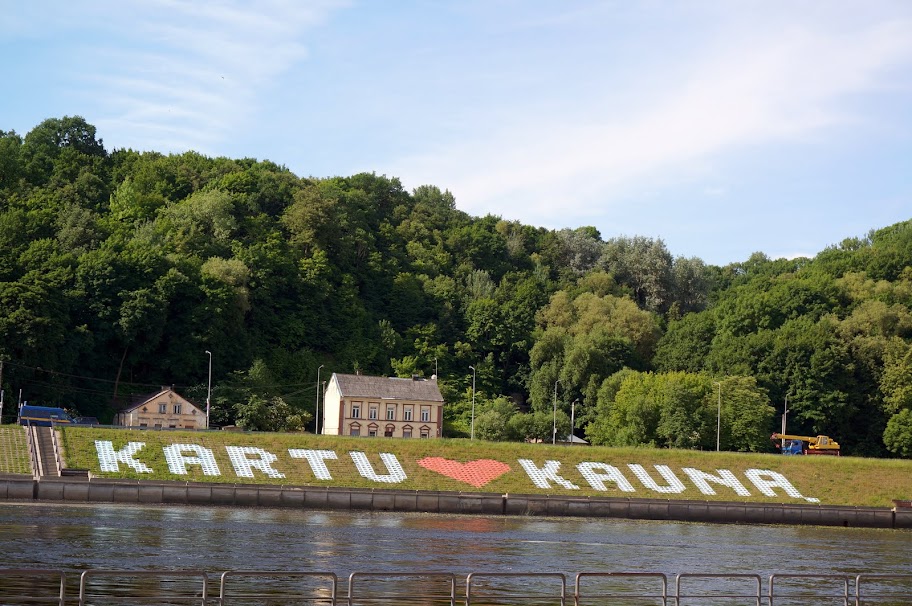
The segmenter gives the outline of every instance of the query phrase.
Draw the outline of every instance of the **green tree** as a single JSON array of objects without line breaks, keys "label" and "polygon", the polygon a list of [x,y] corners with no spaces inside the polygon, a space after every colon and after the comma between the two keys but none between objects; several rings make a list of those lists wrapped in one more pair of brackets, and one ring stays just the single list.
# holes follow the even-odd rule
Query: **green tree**
[{"label": "green tree", "polygon": [[884,441],[888,449],[892,452],[904,458],[912,458],[912,410],[908,409],[904,409],[891,417],[887,425],[884,435]]}]

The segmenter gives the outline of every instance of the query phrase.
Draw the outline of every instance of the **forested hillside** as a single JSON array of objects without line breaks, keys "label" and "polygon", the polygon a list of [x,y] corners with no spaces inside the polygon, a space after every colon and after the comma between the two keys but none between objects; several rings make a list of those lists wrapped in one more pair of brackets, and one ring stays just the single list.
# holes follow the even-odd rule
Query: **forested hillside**
[{"label": "forested hillside", "polygon": [[0,131],[0,381],[5,392],[4,422],[12,422],[17,398],[107,419],[128,395],[170,385],[203,403],[212,351],[212,424],[238,424],[254,430],[312,427],[320,365],[324,381],[333,372],[438,376],[447,405],[446,436],[469,434],[475,369],[475,437],[488,440],[551,439],[554,403],[563,435],[573,413],[578,434],[597,444],[715,449],[718,408],[722,450],[768,451],[787,399],[789,433],[828,434],[842,442],[845,454],[912,457],[912,221],[891,226],[821,251],[814,259],[771,260],[761,253],[721,268],[673,255],[660,240],[637,236],[608,237],[589,226],[555,231],[458,211],[453,195],[430,184],[406,192],[396,178],[371,174],[329,178],[302,178],[273,162],[105,149],[94,127],[78,116],[46,120],[26,135]]}]

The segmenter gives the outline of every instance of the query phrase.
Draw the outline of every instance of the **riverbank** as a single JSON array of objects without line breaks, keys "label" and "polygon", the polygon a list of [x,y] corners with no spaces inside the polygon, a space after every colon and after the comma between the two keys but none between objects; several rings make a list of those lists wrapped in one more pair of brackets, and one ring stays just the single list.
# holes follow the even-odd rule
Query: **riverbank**
[{"label": "riverbank", "polygon": [[0,475],[0,500],[14,501],[19,500],[136,504],[169,504],[230,507],[260,507],[364,511],[386,511],[493,516],[539,516],[613,518],[714,523],[779,524],[905,529],[912,529],[912,508],[885,508],[773,503],[751,503],[685,500],[594,497],[571,497],[555,495],[497,494],[486,492],[452,492],[293,486],[126,480],[80,477],[44,478],[36,479],[20,475]]},{"label": "riverbank", "polygon": [[390,489],[428,493],[492,493],[496,499],[504,495],[562,496],[572,500],[584,498],[607,498],[767,504],[788,503],[890,509],[895,501],[912,499],[912,461],[833,457],[632,448],[575,447],[546,444],[493,443],[480,441],[361,438],[299,434],[167,431],[69,427],[59,431],[65,467],[88,470],[93,478],[237,485],[289,486],[354,490]]}]

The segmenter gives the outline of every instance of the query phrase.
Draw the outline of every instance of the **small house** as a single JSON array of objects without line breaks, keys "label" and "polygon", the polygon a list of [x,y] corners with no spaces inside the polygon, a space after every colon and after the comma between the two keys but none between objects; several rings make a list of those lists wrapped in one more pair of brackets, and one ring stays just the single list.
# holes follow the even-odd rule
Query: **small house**
[{"label": "small house", "polygon": [[123,408],[115,415],[114,424],[127,427],[132,427],[162,429],[208,429],[206,411],[175,392],[172,388],[164,387],[159,391],[153,394],[134,397],[128,405]]},{"label": "small house", "polygon": [[365,436],[369,437],[434,438],[441,436],[443,420],[443,399],[435,378],[427,379],[416,376],[410,378],[382,377],[334,373],[327,386],[324,399],[322,433],[332,435]]}]

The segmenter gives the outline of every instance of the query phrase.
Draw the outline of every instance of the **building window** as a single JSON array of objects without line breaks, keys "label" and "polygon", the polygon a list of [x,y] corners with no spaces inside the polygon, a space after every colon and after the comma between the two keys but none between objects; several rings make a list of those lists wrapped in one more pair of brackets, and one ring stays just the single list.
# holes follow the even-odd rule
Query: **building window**
[{"label": "building window", "polygon": [[388,425],[385,427],[384,436],[387,437],[393,437],[394,433],[395,427],[394,425]]},{"label": "building window", "polygon": [[395,420],[396,414],[396,407],[392,404],[388,404],[386,410],[386,420]]},{"label": "building window", "polygon": [[428,439],[429,437],[429,432],[425,430],[422,430],[421,433],[420,437],[423,439]]},{"label": "building window", "polygon": [[351,408],[351,414],[352,418],[360,418],[361,405],[360,402],[353,402]]},{"label": "building window", "polygon": [[403,437],[406,438],[411,438],[412,436],[412,430],[410,429],[403,429]]},{"label": "building window", "polygon": [[430,407],[426,406],[422,406],[421,409],[421,421],[425,422],[430,421]]},{"label": "building window", "polygon": [[173,406],[173,410],[174,414],[181,414],[182,407],[181,404],[174,404]]},{"label": "building window", "polygon": [[162,424],[160,423],[156,423],[154,426],[155,429],[160,429],[162,428]]},{"label": "building window", "polygon": [[350,436],[360,436],[360,426],[354,425],[353,424],[350,428]]},{"label": "building window", "polygon": [[378,419],[378,407],[375,405],[371,405],[369,409],[369,419],[374,420]]},{"label": "building window", "polygon": [[159,406],[159,414],[166,414],[167,406],[165,403],[160,403]]},{"label": "building window", "polygon": [[413,412],[413,407],[410,405],[406,405],[408,406],[404,406],[404,415],[403,419],[406,421],[411,421],[414,419],[412,418]]},{"label": "building window", "polygon": [[376,437],[377,435],[377,430],[375,429],[371,429],[370,431],[369,429],[368,436],[371,437]]}]

